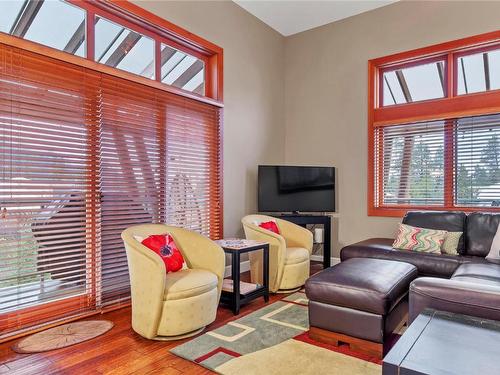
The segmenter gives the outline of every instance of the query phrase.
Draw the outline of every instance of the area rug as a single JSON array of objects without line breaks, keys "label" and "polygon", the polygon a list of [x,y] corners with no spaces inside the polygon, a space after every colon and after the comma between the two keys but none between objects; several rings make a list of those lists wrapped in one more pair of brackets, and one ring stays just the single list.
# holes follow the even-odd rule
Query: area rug
[{"label": "area rug", "polygon": [[77,344],[97,337],[109,331],[114,325],[112,322],[104,320],[91,320],[69,323],[39,332],[23,339],[11,348],[18,353],[30,353],[43,352],[51,350],[58,349]]},{"label": "area rug", "polygon": [[306,332],[309,330],[307,300],[305,293],[297,292],[278,301],[185,343],[170,350],[173,354],[199,364],[209,369],[224,375],[267,374],[319,374],[323,373],[334,374],[356,374],[381,375],[380,359],[353,352],[346,346],[336,347],[311,340]]}]

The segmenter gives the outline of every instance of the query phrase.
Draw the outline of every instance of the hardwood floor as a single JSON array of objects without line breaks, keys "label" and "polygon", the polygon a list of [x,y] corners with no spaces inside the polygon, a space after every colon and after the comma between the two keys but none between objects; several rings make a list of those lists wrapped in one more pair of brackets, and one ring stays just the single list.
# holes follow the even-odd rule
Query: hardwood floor
[{"label": "hardwood floor", "polygon": [[[102,336],[83,343],[65,348],[43,353],[29,354],[18,354],[11,350],[16,340],[0,344],[0,374],[18,375],[31,374],[149,374],[163,374],[167,375],[190,374],[212,374],[212,372],[200,366],[169,353],[170,349],[191,339],[172,342],[163,342],[144,339],[131,329],[131,308],[127,307],[90,318],[88,319],[105,319],[114,322],[114,328]],[[206,328],[212,330],[242,316],[258,309],[265,305],[263,298],[260,298],[242,307],[238,317],[234,317],[231,311],[223,306],[219,307],[216,320]],[[316,273],[323,268],[320,262],[311,262],[311,274]],[[277,301],[286,295],[280,294],[270,296],[270,303]],[[249,273],[242,274],[242,280],[249,280]]]}]

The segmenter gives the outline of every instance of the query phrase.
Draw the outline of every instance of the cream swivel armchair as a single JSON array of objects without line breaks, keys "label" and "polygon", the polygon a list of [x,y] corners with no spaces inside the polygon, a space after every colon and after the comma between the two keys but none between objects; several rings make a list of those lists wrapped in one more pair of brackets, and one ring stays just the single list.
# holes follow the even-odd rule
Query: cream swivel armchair
[{"label": "cream swivel armchair", "polygon": [[[145,338],[159,340],[173,340],[192,336],[202,331],[204,327],[214,321],[220,296],[225,267],[225,257],[222,248],[207,238],[193,231],[161,224],[145,224],[131,227],[122,232],[122,238],[125,244],[130,277],[132,306],[132,329]],[[188,268],[177,272],[167,274],[161,257],[140,243],[140,238],[146,238],[150,235],[170,233],[183,256]]]},{"label": "cream swivel armchair", "polygon": [[[248,215],[243,218],[242,222],[247,239],[258,240],[270,243],[269,260],[269,279],[270,291],[274,293],[286,293],[297,289],[304,285],[309,276],[310,268],[310,257],[312,252],[313,240],[312,234],[309,230],[287,221],[264,215]],[[251,274],[252,282],[262,283],[262,257],[257,253],[250,253]],[[260,227],[259,224],[267,221],[275,221],[280,231],[280,235]]]}]

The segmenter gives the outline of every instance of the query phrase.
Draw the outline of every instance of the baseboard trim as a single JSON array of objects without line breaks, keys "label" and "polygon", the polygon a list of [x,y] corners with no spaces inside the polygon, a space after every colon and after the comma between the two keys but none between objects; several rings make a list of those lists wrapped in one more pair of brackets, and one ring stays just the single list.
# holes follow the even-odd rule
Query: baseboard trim
[{"label": "baseboard trim", "polygon": [[[250,262],[251,261],[247,260],[240,263],[240,270],[241,272],[245,272],[250,271]],[[225,276],[223,277],[227,277],[231,276],[231,267],[230,265],[225,267]]]},{"label": "baseboard trim", "polygon": [[[242,272],[246,272],[250,270],[250,264],[249,260],[247,260],[240,263],[240,271]],[[311,255],[311,260],[316,261],[323,261],[323,256],[321,255]],[[231,276],[231,267],[230,265],[225,267],[225,276],[223,277],[227,277]],[[331,264],[332,266],[336,264],[340,263],[340,258],[335,257],[331,257]]]},{"label": "baseboard trim", "polygon": [[[323,261],[323,256],[321,255],[311,255],[311,260],[316,261]],[[332,266],[336,264],[340,263],[340,258],[335,257],[331,257],[331,264]]]}]

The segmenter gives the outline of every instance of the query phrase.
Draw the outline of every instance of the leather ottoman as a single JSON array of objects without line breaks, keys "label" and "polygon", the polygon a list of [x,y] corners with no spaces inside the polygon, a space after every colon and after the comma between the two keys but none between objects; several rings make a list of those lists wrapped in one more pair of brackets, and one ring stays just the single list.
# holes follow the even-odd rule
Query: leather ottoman
[{"label": "leather ottoman", "polygon": [[310,338],[336,345],[340,342],[349,344],[352,349],[364,351],[382,358],[384,339],[403,325],[406,321],[408,313],[408,295],[409,285],[417,276],[417,267],[407,263],[385,260],[365,258],[352,258],[340,263],[313,276],[307,280],[305,288],[309,301]]}]

